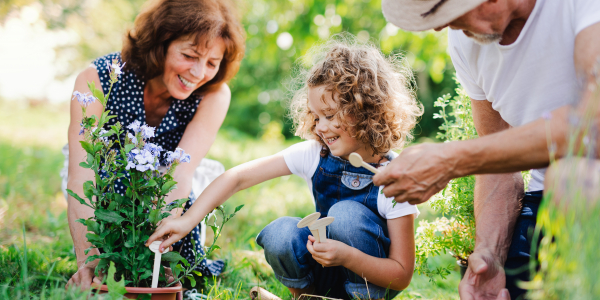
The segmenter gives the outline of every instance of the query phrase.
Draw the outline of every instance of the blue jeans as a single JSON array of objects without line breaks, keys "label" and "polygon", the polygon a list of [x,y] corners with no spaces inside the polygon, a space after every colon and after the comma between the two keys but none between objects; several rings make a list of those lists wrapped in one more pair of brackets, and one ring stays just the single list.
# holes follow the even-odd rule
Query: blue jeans
[{"label": "blue jeans", "polygon": [[[517,220],[506,262],[504,267],[506,272],[506,287],[509,291],[511,299],[515,300],[519,297],[525,294],[526,290],[520,289],[517,285],[518,281],[531,281],[529,269],[529,265],[531,258],[531,246],[533,242],[533,235],[536,224],[536,220],[539,206],[543,196],[543,191],[536,191],[534,192],[526,192],[523,200],[521,213]],[[539,239],[535,241],[539,246]]]},{"label": "blue jeans", "polygon": [[[399,293],[367,282],[359,275],[341,266],[324,268],[313,259],[306,246],[308,238],[311,233],[308,228],[296,228],[300,218],[282,217],[267,225],[257,236],[257,244],[264,248],[266,259],[273,269],[277,279],[288,288],[302,289],[314,285],[316,294],[330,297],[347,299],[354,298],[366,299],[371,298],[392,298]],[[389,251],[390,241],[385,221],[362,204],[355,201],[348,200],[335,203],[329,210],[328,216],[336,218],[334,222],[327,227],[327,237],[344,243],[374,257],[386,258]]]}]

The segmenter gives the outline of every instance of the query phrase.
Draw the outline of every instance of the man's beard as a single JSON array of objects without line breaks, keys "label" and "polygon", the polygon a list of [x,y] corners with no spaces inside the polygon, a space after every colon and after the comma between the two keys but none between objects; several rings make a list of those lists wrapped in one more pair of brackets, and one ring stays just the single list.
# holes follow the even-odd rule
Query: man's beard
[{"label": "man's beard", "polygon": [[488,45],[494,43],[499,43],[502,39],[502,34],[497,33],[491,34],[480,34],[469,32],[470,33],[469,37],[473,39],[477,44],[482,45]]}]

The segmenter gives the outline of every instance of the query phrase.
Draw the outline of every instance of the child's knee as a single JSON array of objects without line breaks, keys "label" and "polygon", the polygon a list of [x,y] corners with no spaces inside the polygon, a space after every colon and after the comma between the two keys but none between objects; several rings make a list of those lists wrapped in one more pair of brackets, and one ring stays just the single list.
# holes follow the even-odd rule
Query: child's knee
[{"label": "child's knee", "polygon": [[302,230],[296,226],[300,219],[291,217],[281,217],[267,225],[259,234],[256,239],[257,244],[265,249],[265,256],[270,256],[279,257],[289,255],[299,251],[302,247],[306,248],[306,242],[309,233]]},{"label": "child's knee", "polygon": [[329,217],[333,217],[335,218],[334,222],[330,226],[331,230],[337,230],[341,229],[350,230],[357,229],[363,224],[369,222],[373,213],[364,205],[358,202],[350,200],[346,200],[338,202],[331,207],[328,214]]}]

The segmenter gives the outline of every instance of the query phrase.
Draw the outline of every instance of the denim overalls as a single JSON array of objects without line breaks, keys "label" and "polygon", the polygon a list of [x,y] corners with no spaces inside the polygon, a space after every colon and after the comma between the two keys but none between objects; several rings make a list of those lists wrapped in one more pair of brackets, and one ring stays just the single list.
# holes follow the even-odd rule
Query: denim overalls
[{"label": "denim overalls", "polygon": [[[334,222],[327,227],[327,237],[344,243],[372,256],[386,258],[388,254],[390,244],[386,220],[379,215],[377,204],[379,188],[372,183],[372,173],[364,168],[356,168],[347,161],[328,153],[322,156],[312,179],[314,197],[317,211],[321,213],[321,217],[330,216],[335,218]],[[316,294],[330,297],[347,299],[354,298],[360,299],[392,297],[399,293],[367,282],[360,276],[341,266],[324,268],[313,259],[306,246],[308,238],[311,233],[308,228],[297,228],[297,224],[302,218],[282,217],[267,225],[257,236],[257,244],[264,248],[266,259],[273,269],[277,279],[289,288],[306,288],[312,284],[316,287]],[[391,152],[386,157],[389,161],[396,155]]]}]

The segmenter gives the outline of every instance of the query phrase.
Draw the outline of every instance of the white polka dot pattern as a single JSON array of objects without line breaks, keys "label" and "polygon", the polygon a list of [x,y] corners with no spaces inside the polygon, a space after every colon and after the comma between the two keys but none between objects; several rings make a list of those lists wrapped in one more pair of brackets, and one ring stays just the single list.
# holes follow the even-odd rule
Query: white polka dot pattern
[{"label": "white polka dot pattern", "polygon": [[[119,122],[124,128],[136,120],[142,124],[146,124],[146,115],[143,98],[145,82],[144,78],[140,78],[128,68],[120,77],[118,82],[113,85],[106,109],[111,111],[111,114],[118,116],[112,119],[105,125],[105,129]],[[193,94],[188,98],[184,100],[173,99],[170,107],[167,113],[156,130],[155,137],[148,140],[162,147],[165,151],[174,151],[178,145],[188,124],[193,117],[202,97]],[[191,242],[192,238],[196,245],[196,252],[204,254],[204,252],[200,243],[200,224],[184,238],[172,246],[191,263],[194,263],[193,247]],[[103,91],[106,95],[110,87],[108,66],[115,58],[122,64],[120,52],[115,52],[96,59],[92,63],[98,72]],[[196,269],[206,276],[218,276],[224,268],[224,262],[220,260],[212,261],[203,260]],[[120,181],[115,184],[115,192],[125,195],[126,187]],[[195,199],[192,193],[190,199],[185,205],[184,211],[187,211]],[[165,165],[164,156],[160,163]]]}]

